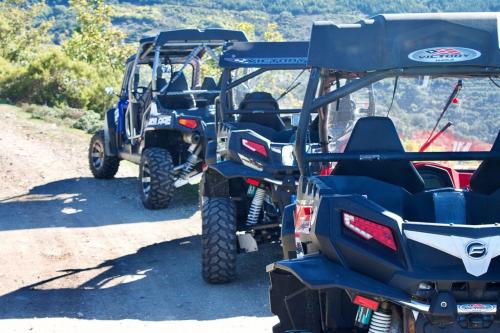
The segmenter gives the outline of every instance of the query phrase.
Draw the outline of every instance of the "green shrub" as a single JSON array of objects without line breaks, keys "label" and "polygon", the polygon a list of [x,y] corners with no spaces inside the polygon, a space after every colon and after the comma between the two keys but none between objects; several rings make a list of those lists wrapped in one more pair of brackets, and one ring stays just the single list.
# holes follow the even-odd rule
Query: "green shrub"
[{"label": "green shrub", "polygon": [[102,128],[102,120],[99,114],[95,112],[91,111],[87,111],[84,115],[77,120],[72,126],[74,128],[83,130],[87,132],[88,133],[94,133],[98,131],[98,130]]},{"label": "green shrub", "polygon": [[14,64],[10,62],[6,59],[0,56],[0,99],[9,102],[13,102],[9,95],[8,91],[10,90],[10,86],[15,83],[17,77],[22,74],[23,70],[19,65]]},{"label": "green shrub", "polygon": [[103,113],[110,105],[112,97],[106,94],[104,90],[106,86],[117,86],[117,76],[107,73],[99,73],[93,66],[81,61],[70,60],[58,47],[53,47],[40,54],[22,70],[18,70],[13,74],[7,76],[4,80],[0,81],[0,97],[6,98],[16,103],[26,103],[61,107],[68,106],[72,108],[98,110]]},{"label": "green shrub", "polygon": [[100,114],[90,110],[86,110],[67,107],[51,107],[43,105],[24,104],[20,107],[26,112],[30,114],[33,119],[38,119],[49,122],[63,125],[74,128],[83,130],[89,133],[94,133],[102,127],[102,120]]}]

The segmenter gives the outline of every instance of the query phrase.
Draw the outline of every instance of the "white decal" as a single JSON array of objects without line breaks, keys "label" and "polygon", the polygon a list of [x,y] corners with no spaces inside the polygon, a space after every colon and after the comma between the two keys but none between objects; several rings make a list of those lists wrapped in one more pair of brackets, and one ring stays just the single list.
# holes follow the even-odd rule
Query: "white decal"
[{"label": "white decal", "polygon": [[149,122],[148,120],[148,124],[149,126],[153,126],[157,125],[158,119],[159,118],[154,117],[150,117]]},{"label": "white decal", "polygon": [[224,57],[224,61],[235,63],[253,65],[305,65],[307,62],[307,57],[297,57],[275,58],[237,58],[234,56],[230,58],[229,57],[225,58]]},{"label": "white decal", "polygon": [[477,58],[481,56],[481,52],[473,49],[461,47],[452,47],[445,46],[441,47],[428,48],[417,50],[409,54],[408,58],[414,61],[420,62],[431,63],[445,63],[460,62],[469,61]]},{"label": "white decal", "polygon": [[171,116],[160,116],[158,117],[158,121],[157,125],[170,125],[171,123]]},{"label": "white decal", "polygon": [[434,248],[453,256],[461,259],[468,273],[475,276],[480,276],[487,273],[492,259],[500,255],[500,236],[494,236],[477,239],[455,236],[442,235],[406,230],[405,234],[407,238]]}]

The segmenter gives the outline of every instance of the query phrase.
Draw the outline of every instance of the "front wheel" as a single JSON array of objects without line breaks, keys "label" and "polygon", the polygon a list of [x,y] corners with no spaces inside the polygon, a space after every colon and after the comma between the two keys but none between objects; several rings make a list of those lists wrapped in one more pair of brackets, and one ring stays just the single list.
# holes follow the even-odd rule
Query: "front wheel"
[{"label": "front wheel", "polygon": [[141,194],[141,199],[145,208],[154,210],[166,208],[171,201],[175,187],[174,186],[174,170],[172,159],[168,150],[159,148],[149,148],[143,151],[139,169],[139,174]]},{"label": "front wheel", "polygon": [[115,156],[107,156],[105,152],[104,131],[101,130],[93,135],[90,143],[88,155],[89,165],[91,171],[95,178],[104,179],[110,179],[114,177],[118,170],[120,162],[119,158]]},{"label": "front wheel", "polygon": [[236,227],[236,211],[235,206],[230,198],[212,197],[204,197],[202,201],[202,274],[205,281],[215,284],[226,283],[234,279],[236,272],[236,258],[237,250]]}]

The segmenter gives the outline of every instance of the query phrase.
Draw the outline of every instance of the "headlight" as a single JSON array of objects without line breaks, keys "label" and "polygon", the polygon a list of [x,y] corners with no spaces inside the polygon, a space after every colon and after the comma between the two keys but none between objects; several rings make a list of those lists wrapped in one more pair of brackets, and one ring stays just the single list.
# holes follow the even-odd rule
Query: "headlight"
[{"label": "headlight", "polygon": [[282,160],[282,164],[286,166],[294,166],[295,164],[295,160],[293,152],[294,148],[294,146],[292,145],[288,145],[283,147],[281,152]]}]

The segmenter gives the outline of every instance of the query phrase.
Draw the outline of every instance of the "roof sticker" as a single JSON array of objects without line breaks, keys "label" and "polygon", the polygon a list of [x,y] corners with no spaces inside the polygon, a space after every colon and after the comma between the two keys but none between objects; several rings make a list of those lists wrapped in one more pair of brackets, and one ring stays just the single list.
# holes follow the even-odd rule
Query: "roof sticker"
[{"label": "roof sticker", "polygon": [[437,47],[422,49],[414,51],[408,55],[408,58],[412,60],[417,62],[432,63],[448,63],[469,61],[481,57],[481,52],[473,49],[462,47],[439,46]]}]

